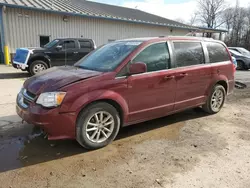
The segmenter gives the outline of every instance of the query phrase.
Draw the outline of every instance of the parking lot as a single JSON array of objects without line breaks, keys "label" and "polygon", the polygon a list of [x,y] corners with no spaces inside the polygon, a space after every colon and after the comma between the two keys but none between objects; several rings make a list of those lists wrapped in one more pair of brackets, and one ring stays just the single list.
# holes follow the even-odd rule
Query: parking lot
[{"label": "parking lot", "polygon": [[131,187],[139,188],[152,187],[205,187],[218,187],[243,188],[250,187],[250,119],[250,71],[237,71],[236,80],[247,85],[247,88],[237,89],[227,98],[226,105],[220,113],[210,116],[198,109],[191,110],[144,123],[133,125],[122,129],[114,142],[105,148],[93,151],[88,151],[80,147],[76,141],[67,140],[61,141],[47,141],[41,131],[26,123],[22,123],[15,111],[15,98],[23,83],[28,76],[26,72],[17,71],[10,67],[2,65],[0,69],[0,154],[0,187],[6,188],[25,187],[29,188],[38,187]]}]

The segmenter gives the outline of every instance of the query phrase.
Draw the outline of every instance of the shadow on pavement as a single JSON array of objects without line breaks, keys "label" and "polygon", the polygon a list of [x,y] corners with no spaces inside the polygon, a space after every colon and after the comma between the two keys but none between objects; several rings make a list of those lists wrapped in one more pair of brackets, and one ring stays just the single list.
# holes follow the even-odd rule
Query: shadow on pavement
[{"label": "shadow on pavement", "polygon": [[25,72],[16,72],[14,73],[0,73],[0,79],[11,79],[24,78],[28,78],[29,77],[29,73]]},{"label": "shadow on pavement", "polygon": [[[23,167],[37,164],[54,160],[79,154],[82,154],[89,151],[80,146],[76,141],[72,140],[50,141],[44,138],[39,129],[33,127],[32,125],[24,124],[22,125],[19,121],[19,125],[14,125],[13,128],[8,127],[8,128],[5,132],[0,126],[0,172],[3,172]],[[194,110],[188,110],[184,112],[172,115],[162,118],[126,127],[122,128],[119,133],[116,140],[114,142],[114,146],[117,141],[121,139],[130,137],[144,133],[147,135],[153,134],[157,129],[175,124],[180,123],[184,125],[184,121],[191,119],[200,118],[208,115],[198,108]],[[15,131],[15,127],[19,127],[19,131]],[[133,142],[132,138],[129,142]],[[18,132],[20,132],[20,136]]]}]

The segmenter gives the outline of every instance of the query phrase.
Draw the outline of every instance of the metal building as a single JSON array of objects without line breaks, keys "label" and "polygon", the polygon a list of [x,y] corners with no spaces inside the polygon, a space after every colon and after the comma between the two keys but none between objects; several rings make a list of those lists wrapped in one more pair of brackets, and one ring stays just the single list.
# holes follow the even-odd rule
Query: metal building
[{"label": "metal building", "polygon": [[5,62],[9,60],[7,56],[14,53],[16,48],[23,47],[38,47],[56,38],[67,37],[77,37],[90,38],[95,40],[97,46],[114,40],[126,38],[171,35],[185,35],[197,29],[193,27],[164,18],[144,12],[139,10],[110,5],[82,0],[0,0],[0,21],[1,47],[0,51],[2,55],[5,53]]}]

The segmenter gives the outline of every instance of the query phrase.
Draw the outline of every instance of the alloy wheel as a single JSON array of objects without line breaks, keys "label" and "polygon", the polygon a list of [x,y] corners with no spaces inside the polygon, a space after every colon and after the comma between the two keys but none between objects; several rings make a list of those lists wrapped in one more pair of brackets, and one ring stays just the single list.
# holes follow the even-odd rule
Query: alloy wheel
[{"label": "alloy wheel", "polygon": [[43,64],[36,64],[33,69],[34,74],[35,73],[38,73],[46,69],[45,65]]},{"label": "alloy wheel", "polygon": [[111,135],[114,129],[114,126],[115,122],[113,117],[109,112],[105,111],[99,111],[101,112],[97,112],[91,116],[87,123],[86,130],[85,129],[87,137],[91,142],[97,143],[101,143],[107,140]]},{"label": "alloy wheel", "polygon": [[215,90],[212,96],[211,101],[211,107],[213,111],[219,111],[222,106],[224,99],[224,95],[222,90],[218,89],[216,90]]}]

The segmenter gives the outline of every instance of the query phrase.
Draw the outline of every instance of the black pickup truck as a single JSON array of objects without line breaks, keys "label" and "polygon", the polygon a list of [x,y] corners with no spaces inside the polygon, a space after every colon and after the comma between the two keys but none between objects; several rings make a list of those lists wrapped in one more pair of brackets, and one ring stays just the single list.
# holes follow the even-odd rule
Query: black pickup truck
[{"label": "black pickup truck", "polygon": [[95,42],[91,39],[78,38],[65,38],[63,39],[56,39],[47,44],[42,48],[19,48],[16,50],[16,54],[13,60],[12,64],[14,68],[21,69],[24,71],[28,71],[32,76],[40,72],[53,66],[72,65],[90,52],[96,48]]}]

